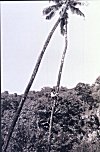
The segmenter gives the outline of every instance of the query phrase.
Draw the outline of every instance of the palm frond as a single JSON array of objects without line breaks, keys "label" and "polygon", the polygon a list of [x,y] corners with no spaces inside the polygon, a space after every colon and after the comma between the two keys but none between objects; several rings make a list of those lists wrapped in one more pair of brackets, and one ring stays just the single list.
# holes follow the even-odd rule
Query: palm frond
[{"label": "palm frond", "polygon": [[59,9],[62,5],[60,4],[55,4],[57,5],[53,5],[44,9],[43,11],[43,15],[47,15],[48,14],[52,11],[54,10],[55,11]]},{"label": "palm frond", "polygon": [[62,35],[64,35],[65,30],[64,27],[65,23],[65,19],[63,17],[60,22],[60,30]]},{"label": "palm frond", "polygon": [[69,6],[73,14],[75,14],[85,17],[85,15],[79,10],[80,9],[75,7],[70,5],[71,6]]},{"label": "palm frond", "polygon": [[51,8],[57,10],[63,5],[59,3],[55,5],[50,6],[53,7]]},{"label": "palm frond", "polygon": [[72,0],[73,1],[69,1],[69,5],[73,5],[74,6],[78,5],[82,5],[82,2],[80,2]]},{"label": "palm frond", "polygon": [[65,25],[67,22],[65,21],[68,21],[68,13],[65,13],[63,18],[61,18],[60,25],[60,30],[62,35],[66,34],[65,33]]},{"label": "palm frond", "polygon": [[80,5],[80,6],[85,5],[85,2],[81,2],[75,1],[77,2],[73,2],[72,6],[73,4],[73,6]]},{"label": "palm frond", "polygon": [[54,16],[55,12],[53,11],[48,15],[47,14],[46,19],[49,20]]},{"label": "palm frond", "polygon": [[45,15],[49,14],[52,10],[52,8],[50,7],[48,7],[43,10],[43,15]]},{"label": "palm frond", "polygon": [[48,8],[43,9],[43,15],[47,15],[48,14],[52,11],[51,7],[46,7]]}]

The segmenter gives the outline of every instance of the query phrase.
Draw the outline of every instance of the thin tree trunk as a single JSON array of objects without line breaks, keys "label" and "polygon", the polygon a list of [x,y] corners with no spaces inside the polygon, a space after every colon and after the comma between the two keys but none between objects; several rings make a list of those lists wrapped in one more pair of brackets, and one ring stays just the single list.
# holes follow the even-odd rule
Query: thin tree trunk
[{"label": "thin tree trunk", "polygon": [[41,52],[39,56],[33,72],[29,82],[26,88],[23,96],[21,100],[16,113],[13,120],[8,132],[8,135],[5,142],[4,148],[4,152],[6,152],[9,142],[13,132],[15,126],[19,116],[24,103],[27,97],[29,91],[31,87],[36,75],[38,71],[38,69],[39,67],[44,54],[47,47],[53,34],[57,27],[60,22],[60,18],[58,18],[57,22],[56,22],[48,36],[48,37]]},{"label": "thin tree trunk", "polygon": [[[61,65],[60,65],[59,74],[58,74],[58,80],[57,80],[57,94],[59,91],[60,82],[61,82],[62,70],[63,70],[64,60],[65,59],[66,51],[67,50],[67,29],[66,29],[66,32],[65,32],[65,47],[63,52],[62,59],[61,59]],[[67,23],[66,23],[67,24]],[[67,26],[67,25],[66,26]],[[67,27],[66,27],[67,28]]]},{"label": "thin tree trunk", "polygon": [[50,152],[51,148],[51,136],[53,123],[53,116],[55,109],[56,100],[54,99],[52,107],[51,115],[50,120],[49,130],[48,141],[48,152]]},{"label": "thin tree trunk", "polygon": [[[57,83],[57,87],[56,85],[57,89],[56,93],[60,92],[59,91],[59,88],[61,80],[62,71],[64,63],[65,55],[66,55],[67,45],[67,23],[66,21],[66,25],[65,38],[65,46],[62,57],[59,71],[58,76]],[[50,120],[49,132],[48,141],[48,152],[50,152],[51,148],[51,137],[53,122],[53,115],[55,110],[56,102],[57,98],[55,99],[54,99],[52,107],[51,115]]]}]

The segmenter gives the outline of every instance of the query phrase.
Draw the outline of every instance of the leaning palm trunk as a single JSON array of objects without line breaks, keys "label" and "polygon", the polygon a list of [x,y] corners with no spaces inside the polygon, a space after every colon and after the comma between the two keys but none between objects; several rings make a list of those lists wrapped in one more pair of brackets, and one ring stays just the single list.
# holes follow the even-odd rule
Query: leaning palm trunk
[{"label": "leaning palm trunk", "polygon": [[[59,70],[57,82],[57,87],[56,85],[57,88],[56,93],[60,92],[59,91],[59,88],[61,80],[62,70],[63,69],[64,61],[66,53],[67,47],[67,20],[65,26],[66,26],[65,31],[65,46],[62,57],[61,62],[60,69]],[[53,102],[51,114],[50,121],[49,130],[48,143],[48,152],[50,152],[51,148],[51,137],[53,122],[53,115],[55,110],[56,102],[57,98],[55,98]]]},{"label": "leaning palm trunk", "polygon": [[6,152],[9,142],[13,132],[15,126],[19,116],[22,108],[27,97],[29,91],[31,87],[36,75],[38,71],[38,69],[39,67],[44,54],[47,47],[53,34],[57,27],[60,22],[60,18],[59,18],[53,27],[47,39],[41,52],[39,56],[33,72],[29,82],[26,88],[23,96],[21,100],[16,113],[13,120],[8,132],[8,135],[6,139],[4,148],[4,152]]}]

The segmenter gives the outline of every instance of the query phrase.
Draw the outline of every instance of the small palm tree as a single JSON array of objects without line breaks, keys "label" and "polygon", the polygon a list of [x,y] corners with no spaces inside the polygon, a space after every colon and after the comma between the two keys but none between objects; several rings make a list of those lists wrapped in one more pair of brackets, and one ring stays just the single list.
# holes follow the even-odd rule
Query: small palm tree
[{"label": "small palm tree", "polygon": [[[82,3],[76,0],[65,0],[67,1],[61,0],[51,0],[53,1],[57,4],[52,6],[51,6],[47,8],[44,10],[44,14],[47,15],[46,18],[47,19],[51,19],[55,13],[55,10],[58,10],[61,6],[62,8],[60,12],[61,15],[62,15],[63,12],[63,16],[61,16],[61,20],[60,21],[60,26],[61,34],[65,36],[65,46],[62,56],[60,67],[58,75],[57,84],[57,85],[56,88],[57,86],[56,93],[60,92],[59,91],[59,88],[61,80],[62,71],[63,69],[64,61],[66,53],[67,47],[67,30],[68,16],[68,12],[67,12],[69,8],[72,12],[72,13],[76,13],[78,15],[85,17],[83,13],[79,10],[80,9],[75,6],[77,5],[81,5]],[[51,113],[50,122],[49,129],[48,144],[48,152],[50,152],[51,144],[51,137],[53,122],[53,115],[55,110],[56,100],[58,98],[54,99]]]}]

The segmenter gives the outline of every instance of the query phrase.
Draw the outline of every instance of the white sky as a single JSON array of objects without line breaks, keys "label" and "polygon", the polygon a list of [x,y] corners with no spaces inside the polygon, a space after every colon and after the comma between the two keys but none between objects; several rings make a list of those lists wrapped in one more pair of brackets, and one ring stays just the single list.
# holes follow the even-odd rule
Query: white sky
[{"label": "white sky", "polygon": [[[53,18],[53,19],[49,21],[45,20],[45,18],[42,13],[43,8],[49,5],[49,2],[44,1],[38,2],[23,2],[17,2],[13,1],[13,2],[2,1],[1,4],[1,56],[1,60],[2,65],[1,78],[2,83],[1,86],[1,92],[6,90],[12,93],[16,92],[20,94],[23,93],[28,83],[35,65],[36,61],[46,39],[52,27],[56,21],[58,17],[58,15]],[[89,1],[89,5],[81,9],[84,13],[86,17],[85,18],[69,13],[68,28],[68,48],[65,60],[61,82],[61,86],[65,86],[69,88],[75,87],[76,84],[80,82],[88,83],[92,84],[95,80],[100,74],[100,13],[100,0],[94,1]],[[39,90],[45,86],[49,86],[51,87],[56,85],[57,77],[61,58],[64,47],[64,37],[60,33],[59,26],[54,34],[46,51],[34,82],[30,90]]]}]

